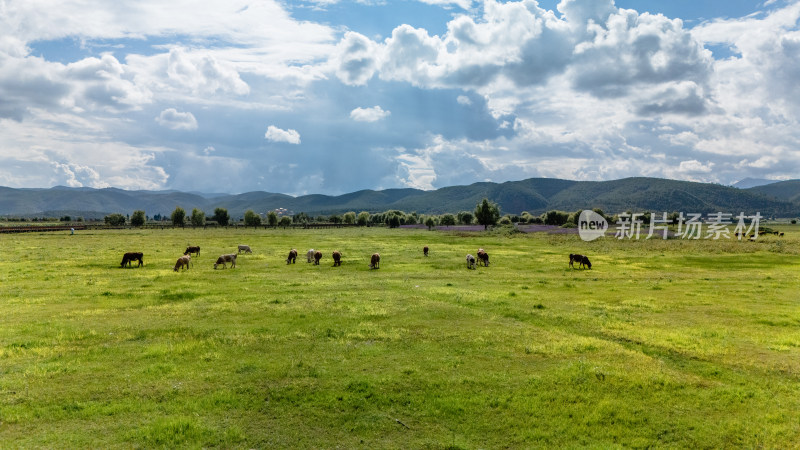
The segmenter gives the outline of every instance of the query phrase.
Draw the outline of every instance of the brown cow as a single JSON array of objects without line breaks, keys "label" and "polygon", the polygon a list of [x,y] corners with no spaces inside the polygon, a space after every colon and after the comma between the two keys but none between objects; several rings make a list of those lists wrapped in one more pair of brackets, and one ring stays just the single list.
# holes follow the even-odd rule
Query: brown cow
[{"label": "brown cow", "polygon": [[297,250],[295,249],[291,249],[288,256],[287,261],[286,259],[287,264],[293,264],[296,262],[297,254]]},{"label": "brown cow", "polygon": [[315,251],[314,255],[314,265],[319,265],[319,262],[322,257],[322,255],[321,251]]},{"label": "brown cow", "polygon": [[370,266],[369,264],[370,269],[379,269],[380,256],[379,253],[374,253],[371,257],[371,261]]},{"label": "brown cow", "polygon": [[487,266],[489,265],[489,258],[488,253],[487,253],[481,248],[480,250],[479,248],[477,255],[479,265],[480,264]]},{"label": "brown cow", "polygon": [[424,256],[428,257],[429,248],[428,246],[424,246],[423,249]]},{"label": "brown cow", "polygon": [[334,262],[333,266],[335,267],[337,266],[341,266],[341,253],[338,251],[334,251],[332,255]]},{"label": "brown cow", "polygon": [[193,253],[197,255],[195,256],[199,256],[200,252],[200,247],[198,246],[191,246],[187,247],[184,253],[186,255],[190,255]]},{"label": "brown cow", "polygon": [[219,264],[223,265],[223,268],[227,268],[226,263],[231,263],[233,269],[236,267],[236,261],[238,254],[228,254],[219,256],[219,257],[214,265],[215,270]]},{"label": "brown cow", "polygon": [[121,268],[126,266],[131,267],[132,262],[138,260],[137,268],[143,265],[143,252],[128,252],[123,255],[123,258],[121,264]]},{"label": "brown cow", "polygon": [[184,254],[184,255],[178,258],[174,267],[174,271],[178,272],[179,270],[180,269],[184,267],[188,270],[189,270],[191,261],[191,256],[187,254]]}]

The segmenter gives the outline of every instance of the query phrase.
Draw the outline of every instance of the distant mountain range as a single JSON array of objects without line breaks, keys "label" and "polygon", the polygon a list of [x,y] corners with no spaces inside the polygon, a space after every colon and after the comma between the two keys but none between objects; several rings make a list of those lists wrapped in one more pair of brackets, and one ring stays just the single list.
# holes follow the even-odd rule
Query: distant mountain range
[{"label": "distant mountain range", "polygon": [[771,184],[775,183],[781,180],[775,180],[755,178],[749,178],[749,177],[741,180],[731,185],[734,187],[744,189]]},{"label": "distant mountain range", "polygon": [[696,213],[723,212],[735,214],[759,212],[768,217],[800,217],[800,180],[783,181],[746,188],[664,179],[638,177],[599,182],[538,178],[503,183],[481,182],[465,186],[452,186],[430,191],[411,189],[364,190],[337,196],[315,194],[296,197],[278,193],[252,192],[234,195],[193,193],[174,191],[131,191],[114,188],[103,189],[56,187],[45,189],[19,189],[0,187],[0,216],[35,217],[60,217],[66,215],[89,218],[101,218],[110,213],[130,214],[135,210],[144,210],[149,217],[158,214],[169,216],[178,205],[190,214],[193,208],[201,209],[210,217],[216,207],[226,208],[233,218],[241,217],[248,208],[260,213],[283,207],[295,213],[304,212],[310,215],[326,215],[351,211],[381,212],[392,209],[428,214],[455,213],[461,211],[473,211],[477,203],[485,197],[499,204],[503,213],[520,213],[525,210],[535,214],[554,209],[572,211],[589,208],[599,208],[608,213],[631,211],[656,211]]}]

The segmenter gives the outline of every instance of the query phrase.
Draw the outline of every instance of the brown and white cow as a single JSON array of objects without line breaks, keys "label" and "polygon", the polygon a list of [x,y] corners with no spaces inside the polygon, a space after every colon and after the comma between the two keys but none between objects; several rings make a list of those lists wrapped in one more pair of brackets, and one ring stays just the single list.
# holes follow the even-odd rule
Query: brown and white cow
[{"label": "brown and white cow", "polygon": [[238,254],[227,254],[225,255],[221,255],[217,260],[214,265],[214,269],[216,269],[218,265],[223,265],[223,268],[227,268],[226,263],[230,263],[233,269],[236,267],[236,261]]},{"label": "brown and white cow", "polygon": [[174,267],[174,271],[178,272],[181,268],[185,267],[186,270],[189,270],[191,262],[191,256],[187,254],[184,254],[184,255],[178,258]]},{"label": "brown and white cow", "polygon": [[467,268],[470,269],[475,269],[475,265],[476,261],[474,256],[470,254],[467,254],[466,257]]},{"label": "brown and white cow", "polygon": [[481,248],[480,248],[477,253],[478,263],[488,267],[489,264],[489,257],[487,252],[486,252]]},{"label": "brown and white cow", "polygon": [[332,253],[332,257],[334,261],[333,267],[340,266],[341,266],[341,254],[339,251],[335,251]]},{"label": "brown and white cow", "polygon": [[379,253],[376,253],[372,254],[371,259],[370,266],[369,264],[370,269],[379,269],[380,257]]}]

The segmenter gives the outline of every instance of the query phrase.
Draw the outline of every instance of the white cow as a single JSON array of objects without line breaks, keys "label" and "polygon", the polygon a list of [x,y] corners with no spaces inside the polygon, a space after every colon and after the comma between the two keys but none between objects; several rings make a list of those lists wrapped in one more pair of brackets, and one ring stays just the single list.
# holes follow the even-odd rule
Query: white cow
[{"label": "white cow", "polygon": [[314,261],[314,257],[315,251],[314,249],[310,249],[307,253],[307,262],[310,263]]},{"label": "white cow", "polygon": [[470,269],[475,269],[475,267],[476,261],[474,256],[470,254],[467,254],[466,256],[467,268]]}]

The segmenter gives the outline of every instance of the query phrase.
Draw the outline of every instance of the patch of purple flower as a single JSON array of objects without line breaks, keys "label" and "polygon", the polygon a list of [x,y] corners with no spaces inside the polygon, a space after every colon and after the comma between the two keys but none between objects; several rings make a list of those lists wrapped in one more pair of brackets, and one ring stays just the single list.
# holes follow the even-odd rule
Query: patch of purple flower
[{"label": "patch of purple flower", "polygon": [[[527,233],[544,232],[555,234],[578,234],[578,228],[563,228],[559,226],[534,224],[519,224],[517,227],[519,231]],[[442,231],[475,232],[484,231],[484,225],[455,225],[453,226],[434,226],[436,230]],[[428,229],[424,224],[416,224],[414,225],[401,225],[400,228],[409,229]]]},{"label": "patch of purple flower", "polygon": [[565,228],[558,226],[553,225],[531,224],[525,224],[517,226],[519,230],[526,233],[543,232],[554,234],[578,234],[579,232],[578,228]]},{"label": "patch of purple flower", "polygon": [[[442,231],[484,231],[484,225],[454,225],[452,226],[435,226],[434,229]],[[401,225],[400,228],[409,229],[427,229],[428,227],[423,224],[417,224],[415,225]]]}]

